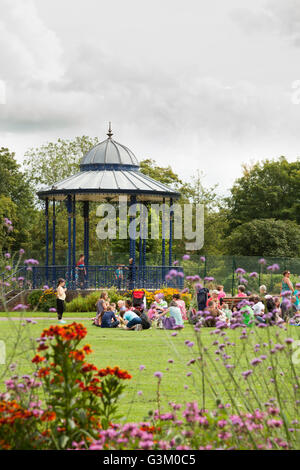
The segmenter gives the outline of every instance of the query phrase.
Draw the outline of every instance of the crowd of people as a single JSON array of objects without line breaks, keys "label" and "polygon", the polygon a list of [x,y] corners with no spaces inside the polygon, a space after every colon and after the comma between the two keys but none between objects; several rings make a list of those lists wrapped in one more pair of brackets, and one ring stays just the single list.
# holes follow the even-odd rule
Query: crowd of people
[{"label": "crowd of people", "polygon": [[248,326],[265,323],[287,323],[293,325],[300,326],[300,291],[295,289],[290,279],[290,271],[284,271],[281,286],[281,294],[277,296],[269,294],[265,285],[261,285],[259,289],[259,294],[247,293],[244,285],[238,286],[238,294],[234,297],[228,296],[224,291],[224,286],[220,285],[214,290],[210,291],[205,288],[200,289],[198,293],[198,311],[193,311],[190,317],[192,323],[198,323],[204,326],[214,326],[223,322],[230,326],[231,323],[235,322],[238,315],[239,321]]},{"label": "crowd of people", "polygon": [[149,329],[153,326],[160,328],[170,329],[183,328],[184,324],[184,319],[187,319],[185,303],[180,297],[180,294],[174,294],[173,298],[169,305],[169,307],[162,294],[157,294],[151,308],[147,311],[145,301],[136,303],[130,299],[124,300],[120,300],[115,304],[109,300],[108,293],[104,291],[101,294],[99,299],[96,304],[96,316],[92,319],[94,325],[103,328],[120,328],[128,330],[142,330]]},{"label": "crowd of people", "polygon": [[[284,271],[283,276],[280,297],[268,294],[266,286],[260,285],[259,294],[247,293],[244,285],[238,286],[238,291],[235,297],[228,296],[224,290],[224,286],[220,285],[215,289],[199,288],[197,294],[197,308],[191,309],[187,312],[186,305],[179,292],[174,294],[169,306],[162,293],[155,294],[154,301],[147,311],[146,299],[135,302],[135,299],[119,300],[115,305],[109,298],[107,292],[102,292],[95,306],[96,315],[93,319],[93,325],[103,328],[120,328],[128,330],[145,330],[151,327],[169,329],[184,328],[184,320],[204,326],[213,327],[220,322],[229,326],[234,322],[238,312],[243,324],[249,326],[261,323],[282,322],[300,326],[300,291],[295,290],[290,278],[290,271]],[[66,284],[64,279],[59,279],[57,290],[57,308],[58,320],[62,323],[66,322],[62,319],[66,294]],[[143,291],[137,291],[143,296]]]}]

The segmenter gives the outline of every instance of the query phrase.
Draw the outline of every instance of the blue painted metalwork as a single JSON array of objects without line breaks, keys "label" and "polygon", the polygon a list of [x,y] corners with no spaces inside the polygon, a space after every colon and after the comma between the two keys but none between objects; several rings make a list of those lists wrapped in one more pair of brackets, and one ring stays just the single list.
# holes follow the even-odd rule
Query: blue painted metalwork
[{"label": "blue painted metalwork", "polygon": [[72,267],[73,275],[73,279],[75,279],[75,275],[76,259],[76,206],[75,195],[73,198],[73,258]]},{"label": "blue painted metalwork", "polygon": [[144,286],[145,282],[145,278],[146,256],[146,246],[147,232],[146,228],[147,228],[146,222],[147,212],[145,207],[143,210],[143,242],[142,265],[142,286]]},{"label": "blue painted metalwork", "polygon": [[81,164],[80,167],[80,171],[132,171],[136,171],[139,169],[139,165],[130,165],[116,164],[96,163],[91,163],[89,164]]},{"label": "blue painted metalwork", "polygon": [[163,198],[163,202],[162,219],[162,274],[163,278],[164,278],[166,274],[165,272],[166,256],[166,252],[165,248],[166,248],[165,238],[166,234],[165,219],[165,198]]},{"label": "blue painted metalwork", "polygon": [[46,232],[46,250],[45,263],[47,267],[46,274],[46,278],[48,281],[49,275],[48,267],[49,263],[49,200],[50,199],[46,198],[45,203],[45,220],[46,228],[45,226]]},{"label": "blue painted metalwork", "polygon": [[[135,288],[136,276],[136,210],[134,215],[130,218],[132,219],[133,235],[131,242],[131,257],[133,261],[132,262],[132,289]],[[131,204],[132,205],[136,205],[136,198],[135,196],[131,196],[130,200]]]},{"label": "blue painted metalwork", "polygon": [[83,206],[84,226],[84,251],[86,270],[86,282],[88,285],[89,269],[88,267],[89,263],[89,201],[84,201]]},{"label": "blue painted metalwork", "polygon": [[52,207],[53,210],[52,215],[52,267],[53,265],[52,272],[52,280],[55,279],[56,279],[56,272],[55,268],[56,262],[56,233],[55,235],[56,229],[56,218],[55,205],[55,201],[53,198]]},{"label": "blue painted metalwork", "polygon": [[173,239],[173,224],[174,212],[171,208],[173,204],[173,200],[171,197],[170,202],[170,226],[169,245],[169,266],[172,266],[172,257]]},{"label": "blue painted metalwork", "polygon": [[72,238],[71,240],[72,232],[71,218],[72,216],[72,199],[71,195],[68,195],[67,201],[68,221],[68,269],[68,281],[70,281],[71,277],[71,267],[72,261],[71,257],[72,247]]},{"label": "blue painted metalwork", "polygon": [[[124,278],[119,284],[115,278],[116,265],[109,266],[97,265],[87,266],[89,276],[85,286],[90,289],[94,289],[109,288],[114,286],[123,290],[127,290],[131,288],[131,281],[129,277],[129,269],[124,269]],[[177,277],[166,282],[162,275],[162,270],[161,266],[145,266],[141,271],[137,265],[136,269],[135,288],[156,289],[163,287],[171,287],[181,289],[183,288],[184,281],[182,277]],[[34,288],[41,290],[46,283],[46,276],[47,266],[32,266],[32,271],[27,271],[25,267],[20,272],[24,278],[24,285],[30,285]],[[66,278],[68,289],[76,289],[76,282],[71,269],[69,277],[69,265],[57,266],[49,266],[48,269],[53,268],[53,272],[55,276],[52,280],[52,287],[56,287],[58,278]],[[183,268],[176,266],[171,268],[177,270],[183,272]],[[170,270],[171,266],[166,266],[166,270]]]}]

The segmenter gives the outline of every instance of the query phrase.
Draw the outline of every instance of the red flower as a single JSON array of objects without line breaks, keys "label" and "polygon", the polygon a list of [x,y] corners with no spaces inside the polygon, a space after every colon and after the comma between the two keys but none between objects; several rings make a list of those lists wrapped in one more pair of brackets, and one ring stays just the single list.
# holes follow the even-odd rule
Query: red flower
[{"label": "red flower", "polygon": [[45,357],[39,356],[40,355],[35,355],[33,359],[32,360],[33,363],[39,363],[43,361],[45,361]]}]

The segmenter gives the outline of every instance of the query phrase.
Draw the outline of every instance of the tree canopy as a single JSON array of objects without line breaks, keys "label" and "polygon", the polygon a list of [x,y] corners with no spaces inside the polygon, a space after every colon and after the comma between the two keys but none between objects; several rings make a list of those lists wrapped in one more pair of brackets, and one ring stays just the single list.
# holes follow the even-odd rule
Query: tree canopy
[{"label": "tree canopy", "polygon": [[300,224],[300,160],[289,163],[283,156],[278,160],[268,160],[249,166],[243,165],[243,176],[236,180],[231,190],[231,196],[227,200],[229,211],[229,221],[231,229],[239,225],[254,219],[267,219],[272,218],[286,220],[293,220]]}]

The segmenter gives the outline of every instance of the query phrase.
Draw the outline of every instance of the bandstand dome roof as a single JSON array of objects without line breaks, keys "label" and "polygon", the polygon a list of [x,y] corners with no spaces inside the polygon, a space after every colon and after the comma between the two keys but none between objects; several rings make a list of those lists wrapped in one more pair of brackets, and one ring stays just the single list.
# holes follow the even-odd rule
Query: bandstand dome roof
[{"label": "bandstand dome roof", "polygon": [[117,200],[120,194],[136,195],[137,200],[161,201],[164,198],[171,198],[175,199],[179,197],[180,193],[166,185],[140,172],[139,167],[139,163],[133,152],[123,145],[112,139],[112,135],[111,126],[109,125],[108,135],[107,139],[99,143],[86,153],[81,160],[79,172],[67,178],[41,190],[37,194],[42,199],[47,199],[63,200],[69,195],[74,196],[76,200],[83,201],[87,200],[94,201],[106,200],[109,198],[110,201]]}]

